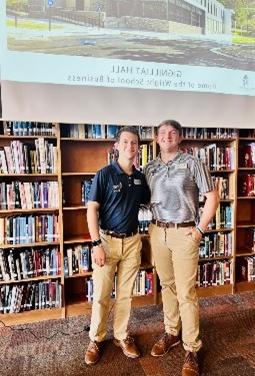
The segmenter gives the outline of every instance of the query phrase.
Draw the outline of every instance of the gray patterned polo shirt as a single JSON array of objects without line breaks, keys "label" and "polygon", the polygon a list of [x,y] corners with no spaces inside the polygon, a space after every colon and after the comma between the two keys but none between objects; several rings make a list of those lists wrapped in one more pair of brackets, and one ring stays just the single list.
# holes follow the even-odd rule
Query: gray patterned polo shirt
[{"label": "gray patterned polo shirt", "polygon": [[197,158],[187,153],[183,153],[179,151],[173,160],[165,164],[161,159],[160,155],[154,160],[147,164],[144,171],[148,184],[151,190],[151,210],[154,219],[167,222],[181,223],[185,222],[194,221],[198,224],[199,218],[199,196],[214,189],[214,185],[207,167]]}]

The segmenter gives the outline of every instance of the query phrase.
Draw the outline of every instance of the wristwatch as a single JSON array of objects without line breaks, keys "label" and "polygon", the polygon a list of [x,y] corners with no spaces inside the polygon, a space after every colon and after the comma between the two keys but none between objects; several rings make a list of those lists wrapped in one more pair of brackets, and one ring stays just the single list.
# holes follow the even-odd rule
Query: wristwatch
[{"label": "wristwatch", "polygon": [[102,243],[101,239],[97,239],[99,240],[95,240],[91,242],[92,246],[94,247],[100,245]]}]

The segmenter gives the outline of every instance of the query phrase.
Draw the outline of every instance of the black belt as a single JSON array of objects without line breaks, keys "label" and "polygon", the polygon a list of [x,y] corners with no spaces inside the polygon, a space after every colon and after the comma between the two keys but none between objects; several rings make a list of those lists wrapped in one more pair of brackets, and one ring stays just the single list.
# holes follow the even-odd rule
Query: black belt
[{"label": "black belt", "polygon": [[152,223],[159,227],[166,228],[178,228],[187,227],[191,227],[195,226],[195,222],[194,221],[179,223],[167,222],[161,221],[154,219],[152,219]]},{"label": "black belt", "polygon": [[103,234],[110,235],[111,237],[123,239],[129,237],[133,236],[137,234],[138,230],[132,231],[134,232],[124,233],[119,233],[109,230],[100,229],[100,230]]}]

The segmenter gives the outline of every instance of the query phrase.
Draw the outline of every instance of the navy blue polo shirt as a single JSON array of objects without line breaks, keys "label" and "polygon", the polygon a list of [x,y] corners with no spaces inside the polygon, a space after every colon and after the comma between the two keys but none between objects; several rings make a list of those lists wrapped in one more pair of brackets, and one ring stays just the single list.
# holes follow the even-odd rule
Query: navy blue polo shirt
[{"label": "navy blue polo shirt", "polygon": [[138,224],[138,213],[140,204],[145,204],[149,202],[150,196],[150,192],[144,176],[141,172],[133,168],[133,172],[130,176],[125,173],[115,161],[110,165],[105,167],[99,171],[94,178],[90,191],[89,200],[98,202],[100,204],[99,213],[99,223],[101,228],[105,230],[111,230],[120,233],[129,233],[137,230]]}]

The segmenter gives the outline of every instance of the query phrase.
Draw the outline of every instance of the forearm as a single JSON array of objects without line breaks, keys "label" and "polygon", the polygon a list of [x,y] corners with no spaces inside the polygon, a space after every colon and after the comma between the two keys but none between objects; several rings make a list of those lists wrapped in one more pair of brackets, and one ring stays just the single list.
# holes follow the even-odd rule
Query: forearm
[{"label": "forearm", "polygon": [[97,240],[100,238],[99,231],[98,212],[96,208],[94,206],[88,205],[87,213],[87,217],[88,227],[91,239],[93,240]]}]

